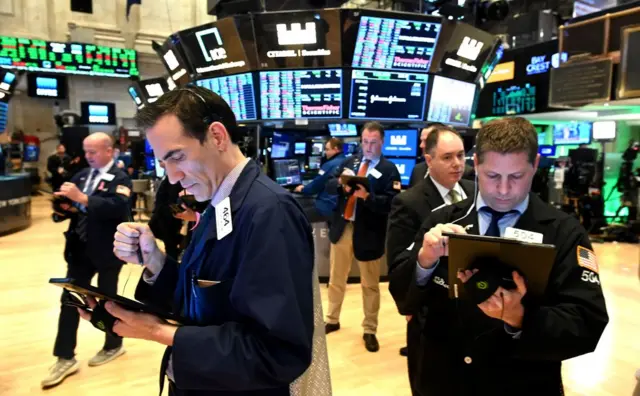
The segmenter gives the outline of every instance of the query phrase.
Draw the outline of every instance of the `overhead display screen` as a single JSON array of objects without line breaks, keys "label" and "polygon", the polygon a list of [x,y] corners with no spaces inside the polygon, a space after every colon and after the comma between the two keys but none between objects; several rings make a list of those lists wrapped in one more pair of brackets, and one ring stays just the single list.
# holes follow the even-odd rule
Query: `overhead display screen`
[{"label": "overhead display screen", "polygon": [[316,70],[296,70],[260,72],[261,115],[263,119],[275,120],[280,119],[315,118],[342,118],[342,69],[318,69]]},{"label": "overhead display screen", "polygon": [[33,97],[64,99],[67,97],[67,84],[66,77],[58,75],[46,75],[30,73],[27,76],[28,96]]},{"label": "overhead display screen", "polygon": [[169,37],[164,43],[161,48],[157,51],[161,61],[169,73],[172,80],[177,84],[182,86],[190,82],[190,75],[185,61],[174,42],[178,37]]},{"label": "overhead display screen", "polygon": [[202,80],[195,82],[198,86],[206,88],[218,94],[228,103],[236,117],[237,121],[249,121],[257,119],[257,113],[254,92],[253,78],[251,72],[242,74]]},{"label": "overhead display screen", "polygon": [[126,49],[79,43],[63,43],[12,37],[0,36],[0,66],[24,70],[52,72],[68,74],[80,74],[84,75],[127,78],[139,75],[137,60],[137,52],[132,49]]},{"label": "overhead display screen", "polygon": [[350,110],[349,116],[356,119],[407,120],[423,120],[424,114],[428,75],[422,74],[374,71],[352,70],[352,76]]},{"label": "overhead display screen", "polygon": [[204,78],[249,71],[250,67],[242,42],[240,38],[233,18],[229,17],[204,25],[182,31],[178,34],[188,59],[198,77]]},{"label": "overhead display screen", "polygon": [[8,121],[8,104],[3,102],[0,102],[0,134],[7,130],[6,129]]},{"label": "overhead display screen", "polygon": [[553,124],[553,145],[571,145],[588,144],[591,142],[592,128],[593,123],[587,122],[569,122],[571,123]]},{"label": "overhead display screen", "polygon": [[474,103],[476,87],[476,85],[438,76],[435,76],[432,89],[428,115],[427,120],[431,122],[438,122],[455,125],[465,126],[469,125]]},{"label": "overhead display screen", "polygon": [[436,46],[441,26],[437,19],[432,22],[374,17],[375,16],[361,16],[353,59],[352,66],[358,68],[427,72]]},{"label": "overhead display screen", "polygon": [[260,68],[337,67],[342,66],[340,13],[338,9],[325,10],[264,13],[254,15],[255,36]]},{"label": "overhead display screen", "polygon": [[513,85],[506,87],[497,87],[494,91],[492,97],[492,114],[497,116],[500,115],[512,115],[532,113],[536,113],[536,85],[528,83],[521,85]]},{"label": "overhead display screen", "polygon": [[145,103],[142,92],[141,93],[137,84],[132,84],[128,89],[129,94],[136,105],[137,108],[140,109],[144,107]]},{"label": "overhead display screen", "polygon": [[357,136],[357,129],[355,124],[329,124],[328,126],[331,137],[342,137]]},{"label": "overhead display screen", "polygon": [[0,68],[0,91],[5,91],[3,92],[11,93],[15,87],[17,83],[17,76],[14,72],[4,69]]},{"label": "overhead display screen", "polygon": [[412,171],[416,164],[416,159],[402,158],[388,158],[391,162],[395,164],[400,174],[402,186],[408,186],[410,183],[410,179]]},{"label": "overhead display screen", "polygon": [[81,102],[82,123],[86,125],[96,124],[107,125],[116,125],[116,111],[114,103],[88,102]]},{"label": "overhead display screen", "polygon": [[162,77],[139,81],[139,85],[145,98],[148,103],[153,103],[161,96],[165,93],[169,91],[166,79]]},{"label": "overhead display screen", "polygon": [[386,156],[415,157],[417,153],[418,140],[417,129],[409,129],[407,130],[387,130],[385,134],[384,143],[382,149],[382,154]]}]

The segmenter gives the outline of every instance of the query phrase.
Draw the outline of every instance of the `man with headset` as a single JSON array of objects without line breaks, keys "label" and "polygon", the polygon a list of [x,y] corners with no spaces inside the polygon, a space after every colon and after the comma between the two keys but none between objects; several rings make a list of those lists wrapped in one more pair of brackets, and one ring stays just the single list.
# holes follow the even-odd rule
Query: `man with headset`
[{"label": "man with headset", "polygon": [[[243,139],[231,108],[216,94],[199,86],[168,92],[138,112],[136,119],[139,127],[143,128],[156,156],[164,161],[167,176],[172,183],[179,183],[200,202],[211,199],[211,204],[203,214],[180,264],[160,251],[148,226],[135,223],[121,223],[115,236],[114,249],[117,256],[128,262],[138,263],[137,250],[142,250],[145,271],[136,291],[136,299],[181,315],[184,319],[183,326],[174,326],[152,315],[128,311],[112,303],[106,303],[106,310],[117,319],[112,331],[122,336],[145,339],[168,346],[163,360],[161,380],[168,375],[171,395],[288,395],[292,386],[299,386],[312,360],[314,330],[314,304],[318,309],[319,299],[314,298],[314,255],[312,231],[302,209],[291,195],[262,173],[258,165],[244,156],[237,144]],[[321,312],[315,324],[316,333],[323,337]],[[308,392],[324,395],[316,387]]]},{"label": "man with headset", "polygon": [[[586,232],[576,219],[547,205],[536,195],[529,192],[539,160],[536,129],[523,118],[506,118],[485,124],[478,134],[474,160],[478,181],[478,195],[434,212],[420,228],[411,246],[395,258],[393,266],[404,269],[407,287],[404,304],[412,310],[424,309],[426,313],[417,380],[414,384],[418,394],[450,396],[485,394],[498,395],[562,395],[561,361],[594,351],[608,320],[608,316],[598,274],[597,260]],[[447,239],[442,233],[471,233],[503,238],[508,227],[522,230],[538,242],[555,245],[556,256],[544,295],[539,298],[528,295],[526,281],[515,271],[511,274],[515,287],[507,289],[501,287],[487,300],[477,305],[465,299],[449,299],[448,254]],[[467,270],[457,275],[465,284],[474,273]]]}]

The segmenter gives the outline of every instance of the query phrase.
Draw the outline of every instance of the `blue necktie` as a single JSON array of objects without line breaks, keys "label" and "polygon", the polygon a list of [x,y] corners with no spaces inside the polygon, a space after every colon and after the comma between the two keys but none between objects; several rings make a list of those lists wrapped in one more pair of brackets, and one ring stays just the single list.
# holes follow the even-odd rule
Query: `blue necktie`
[{"label": "blue necktie", "polygon": [[507,212],[500,212],[488,207],[481,208],[482,211],[491,215],[491,220],[489,226],[486,231],[484,235],[487,236],[499,237],[501,236],[499,227],[498,222],[506,215],[518,213],[516,210],[511,210]]},{"label": "blue necktie", "polygon": [[96,184],[96,180],[100,172],[100,170],[98,169],[94,169],[91,173],[91,175],[87,180],[84,187],[83,192],[88,195],[91,195],[93,191],[93,186]]}]

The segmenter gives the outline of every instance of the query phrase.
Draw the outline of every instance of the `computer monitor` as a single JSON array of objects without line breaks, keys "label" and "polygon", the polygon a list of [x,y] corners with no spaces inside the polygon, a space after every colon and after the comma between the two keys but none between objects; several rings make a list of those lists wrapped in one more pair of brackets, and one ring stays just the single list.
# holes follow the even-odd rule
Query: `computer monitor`
[{"label": "computer monitor", "polygon": [[322,157],[320,156],[313,156],[309,157],[309,169],[312,170],[316,170],[320,169]]},{"label": "computer monitor", "polygon": [[282,186],[297,185],[301,184],[301,174],[300,167],[299,163],[297,159],[278,159],[273,161],[273,170],[274,178],[277,183]]},{"label": "computer monitor", "polygon": [[541,156],[546,157],[554,157],[556,152],[556,147],[552,145],[539,145],[538,152]]},{"label": "computer monitor", "polygon": [[553,127],[553,141],[554,145],[572,145],[587,144],[591,143],[592,122],[571,122],[569,123],[555,124]]},{"label": "computer monitor", "polygon": [[597,141],[611,141],[615,140],[616,136],[616,131],[617,125],[615,121],[597,121],[593,123],[593,139]]},{"label": "computer monitor", "polygon": [[312,150],[311,154],[314,155],[322,155],[322,154],[324,150],[324,144],[321,142],[314,142],[312,145]]},{"label": "computer monitor", "polygon": [[387,130],[385,134],[384,143],[382,149],[382,154],[386,156],[415,157],[417,152],[418,140],[417,129],[404,129],[402,130]]},{"label": "computer monitor", "polygon": [[297,155],[305,155],[306,153],[306,142],[295,142],[294,147],[294,154]]},{"label": "computer monitor", "polygon": [[460,126],[468,126],[470,122],[475,97],[476,85],[439,76],[435,76],[431,93],[431,97],[427,117],[427,121],[434,122],[438,122]]},{"label": "computer monitor", "polygon": [[413,169],[416,164],[416,159],[400,158],[387,158],[396,165],[401,177],[401,182],[403,186],[408,186],[410,183],[410,179]]},{"label": "computer monitor", "polygon": [[355,124],[328,124],[329,132],[332,137],[353,137],[357,136],[357,130]]}]

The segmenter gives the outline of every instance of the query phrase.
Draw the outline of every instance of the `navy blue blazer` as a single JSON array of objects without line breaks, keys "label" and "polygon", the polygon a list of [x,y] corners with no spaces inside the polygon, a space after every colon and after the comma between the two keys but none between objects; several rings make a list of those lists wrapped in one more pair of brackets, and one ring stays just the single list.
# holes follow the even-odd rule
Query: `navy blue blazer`
[{"label": "navy blue blazer", "polygon": [[[311,362],[314,324],[312,277],[314,254],[312,231],[303,211],[292,195],[262,173],[256,163],[251,160],[245,167],[230,194],[232,232],[218,241],[215,210],[211,206],[205,211],[180,264],[168,258],[154,285],[150,286],[141,280],[136,291],[136,298],[183,315],[188,323],[177,330],[171,350],[175,385],[190,395],[289,395],[289,385],[307,369]],[[206,287],[199,281],[214,281],[219,283]]]},{"label": "navy blue blazer", "polygon": [[315,206],[319,213],[326,217],[330,217],[337,204],[337,195],[328,193],[325,189],[327,182],[333,173],[341,164],[345,159],[344,153],[334,156],[334,157],[323,164],[317,177],[310,183],[303,188],[302,194],[308,196],[317,194]]}]

